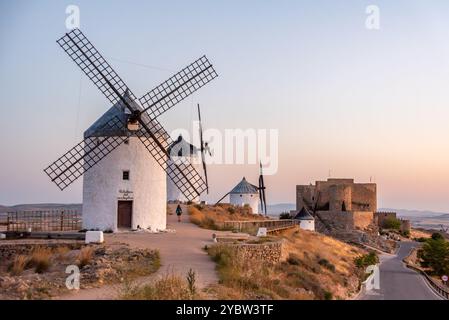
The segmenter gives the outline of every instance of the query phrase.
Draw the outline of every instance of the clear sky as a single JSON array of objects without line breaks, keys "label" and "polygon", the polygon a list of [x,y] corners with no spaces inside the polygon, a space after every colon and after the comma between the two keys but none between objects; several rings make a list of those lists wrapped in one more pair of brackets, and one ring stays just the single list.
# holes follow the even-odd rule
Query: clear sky
[{"label": "clear sky", "polygon": [[[294,202],[295,185],[327,178],[330,170],[332,177],[351,177],[365,183],[373,176],[378,185],[379,206],[385,207],[449,211],[449,19],[449,1],[387,1],[53,1],[0,1],[0,138],[0,204],[39,202],[81,202],[81,180],[61,193],[41,170],[81,139],[83,131],[109,107],[106,100],[54,41],[65,33],[66,5],[73,4],[80,6],[81,28],[139,97],[184,66],[205,53],[213,63],[220,77],[160,118],[168,130],[184,127],[190,130],[197,102],[202,103],[204,126],[208,128],[271,128],[279,130],[279,169],[277,174],[266,177],[268,202]],[[208,200],[213,201],[228,191],[245,175],[252,183],[257,183],[258,167],[253,165],[218,165],[209,167],[211,190]],[[366,7],[372,3],[380,8],[380,30],[365,29]]]}]

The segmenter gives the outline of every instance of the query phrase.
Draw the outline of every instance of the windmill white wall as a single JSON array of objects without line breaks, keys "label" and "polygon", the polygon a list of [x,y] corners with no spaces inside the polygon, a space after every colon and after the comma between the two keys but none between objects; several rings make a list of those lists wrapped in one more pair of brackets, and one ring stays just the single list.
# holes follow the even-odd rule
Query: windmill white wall
[{"label": "windmill white wall", "polygon": [[[171,156],[171,157],[168,161],[169,166],[174,160],[176,162],[183,161],[179,163],[186,161],[191,164],[200,175],[202,174],[203,170],[201,161],[199,155],[199,150],[194,146],[188,142],[180,135],[172,144],[167,150]],[[199,196],[193,199],[187,199],[184,195],[179,189],[173,182],[167,174],[167,201],[178,201],[183,202],[192,201],[197,203],[201,202]]]},{"label": "windmill white wall", "polygon": [[300,220],[299,227],[302,229],[311,231],[315,231],[315,221],[313,220]]},{"label": "windmill white wall", "polygon": [[230,196],[230,203],[234,205],[243,206],[246,204],[250,206],[253,214],[258,214],[259,212],[259,202],[260,202],[258,194],[247,194],[231,193]]},{"label": "windmill white wall", "polygon": [[258,187],[248,182],[244,176],[243,179],[231,190],[229,194],[230,198],[230,204],[241,206],[248,205],[251,207],[253,214],[259,214],[259,208],[258,210],[260,200]]},{"label": "windmill white wall", "polygon": [[[166,229],[166,173],[152,157],[137,137],[130,137],[128,144],[124,143],[93,167],[85,173],[83,183],[83,228],[88,229],[112,230],[117,232],[118,210],[118,200],[132,200],[132,229],[136,229],[138,225],[142,228],[150,228],[154,231]],[[129,170],[129,180],[123,180],[123,170]]]}]

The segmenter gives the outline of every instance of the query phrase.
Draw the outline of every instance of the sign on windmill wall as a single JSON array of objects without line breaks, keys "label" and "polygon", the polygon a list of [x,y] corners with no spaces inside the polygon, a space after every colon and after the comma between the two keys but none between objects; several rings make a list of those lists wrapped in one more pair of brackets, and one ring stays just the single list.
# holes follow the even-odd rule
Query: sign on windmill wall
[{"label": "sign on windmill wall", "polygon": [[120,189],[119,191],[118,200],[133,200],[133,192],[129,190],[125,189]]}]

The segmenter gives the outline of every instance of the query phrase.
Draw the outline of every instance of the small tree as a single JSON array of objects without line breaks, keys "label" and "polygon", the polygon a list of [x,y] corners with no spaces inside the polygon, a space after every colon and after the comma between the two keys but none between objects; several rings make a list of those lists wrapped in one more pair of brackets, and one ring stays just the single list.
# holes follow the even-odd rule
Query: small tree
[{"label": "small tree", "polygon": [[419,257],[421,266],[426,268],[430,268],[434,274],[440,276],[449,273],[449,243],[440,235],[433,234],[431,239],[426,240],[423,246],[418,252],[418,257]]},{"label": "small tree", "polygon": [[292,219],[292,217],[289,212],[283,212],[279,215],[279,219]]},{"label": "small tree", "polygon": [[398,219],[393,217],[389,217],[384,220],[382,227],[386,229],[390,229],[399,230],[401,226],[401,221]]}]

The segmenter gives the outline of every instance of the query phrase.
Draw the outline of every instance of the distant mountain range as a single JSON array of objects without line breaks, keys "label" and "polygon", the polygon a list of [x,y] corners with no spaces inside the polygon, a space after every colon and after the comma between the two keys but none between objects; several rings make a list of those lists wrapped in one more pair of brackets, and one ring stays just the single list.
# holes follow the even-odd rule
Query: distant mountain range
[{"label": "distant mountain range", "polygon": [[425,210],[415,210],[399,209],[385,208],[381,208],[377,210],[380,211],[384,211],[388,212],[391,211],[396,212],[399,217],[414,217],[418,218],[430,217],[435,218],[441,216],[441,217],[446,216],[444,217],[449,218],[449,213],[441,212],[437,212]]}]

